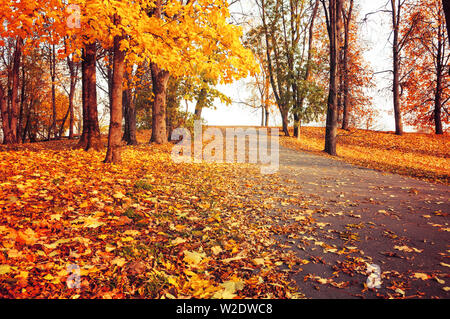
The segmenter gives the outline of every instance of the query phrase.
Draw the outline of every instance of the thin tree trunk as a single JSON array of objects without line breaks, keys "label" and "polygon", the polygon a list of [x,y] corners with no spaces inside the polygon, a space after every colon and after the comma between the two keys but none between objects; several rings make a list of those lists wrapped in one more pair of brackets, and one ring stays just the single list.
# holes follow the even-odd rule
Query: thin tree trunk
[{"label": "thin tree trunk", "polygon": [[435,134],[443,134],[443,129],[441,116],[442,98],[442,89],[443,63],[443,46],[445,46],[445,38],[442,31],[441,26],[439,26],[438,33],[438,41],[436,63],[436,87],[434,103],[434,114]]},{"label": "thin tree trunk", "polygon": [[83,53],[81,65],[82,85],[82,133],[80,137],[80,139],[76,147],[79,148],[85,149],[87,145],[88,133],[88,120],[89,122],[88,113],[88,109],[87,96],[86,92],[87,92],[86,69],[86,51],[87,50],[83,49]]},{"label": "thin tree trunk", "polygon": [[48,133],[48,139],[50,139],[52,132],[55,139],[57,137],[56,128],[57,115],[56,104],[56,51],[54,43],[50,48],[50,69],[51,81],[52,81],[51,85],[52,107],[52,121],[51,126]]},{"label": "thin tree trunk", "polygon": [[123,38],[119,36],[115,36],[114,39],[113,66],[112,86],[111,97],[111,109],[110,124],[108,140],[108,147],[105,162],[108,163],[121,163],[121,151],[122,129],[122,115],[123,85],[125,66],[125,52],[120,50],[120,42]]},{"label": "thin tree trunk", "polygon": [[400,64],[399,39],[398,41],[399,33],[399,28],[400,10],[401,8],[398,2],[399,0],[391,0],[392,12],[393,34],[393,101],[395,124],[395,135],[403,135],[403,128],[401,111],[400,106],[400,84],[399,80]]},{"label": "thin tree trunk", "polygon": [[74,113],[74,105],[73,101],[75,93],[77,81],[78,66],[68,55],[67,60],[67,64],[69,69],[70,79],[70,85],[68,97],[69,99],[69,139],[73,139],[74,135],[74,120],[75,122]]},{"label": "thin tree trunk", "polygon": [[169,72],[158,67],[158,65],[152,62],[151,64],[152,78],[153,89],[154,97],[152,108],[152,134],[150,142],[154,143],[159,144],[167,143],[168,139],[166,129],[166,100],[167,86],[170,75]]},{"label": "thin tree trunk", "polygon": [[[309,81],[311,73],[311,67],[313,51],[314,28],[315,21],[319,7],[319,0],[316,0],[313,9],[311,16],[311,20],[309,25],[308,34],[308,51],[307,56],[306,67],[305,71],[304,78],[305,81]],[[305,98],[305,94],[301,93],[299,104],[302,111],[304,103]],[[297,133],[297,139],[300,140],[300,135],[301,119],[300,119],[298,124]]]},{"label": "thin tree trunk", "polygon": [[265,109],[263,104],[261,107],[261,127],[264,127],[265,115]]},{"label": "thin tree trunk", "polygon": [[17,142],[21,142],[21,138],[23,125],[23,119],[25,100],[25,86],[26,82],[25,75],[25,69],[23,63],[22,66],[22,81],[21,90],[20,105],[19,118],[17,130],[16,136],[17,134]]},{"label": "thin tree trunk", "polygon": [[4,142],[7,144],[13,144],[18,142],[17,135],[17,131],[19,111],[18,94],[19,79],[19,75],[23,43],[23,39],[19,37],[17,38],[15,51],[13,57],[12,77],[12,81],[10,98],[10,102],[11,108],[9,114],[9,130],[7,130],[7,134],[4,138]]},{"label": "thin tree trunk", "polygon": [[343,63],[342,65],[343,69],[342,71],[343,75],[343,108],[342,129],[348,130],[349,126],[349,84],[348,63],[349,41],[349,35],[352,16],[353,4],[353,0],[350,0],[348,12],[346,14],[343,6],[342,9],[342,15],[344,19],[344,30]]}]

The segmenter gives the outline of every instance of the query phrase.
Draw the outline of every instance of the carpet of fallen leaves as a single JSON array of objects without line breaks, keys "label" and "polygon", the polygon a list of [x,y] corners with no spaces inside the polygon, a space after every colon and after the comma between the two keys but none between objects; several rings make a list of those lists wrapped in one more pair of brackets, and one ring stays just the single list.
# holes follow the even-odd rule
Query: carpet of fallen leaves
[{"label": "carpet of fallen leaves", "polygon": [[[293,298],[302,297],[285,271],[280,271],[280,265],[293,272],[303,261],[291,255],[278,253],[270,233],[271,229],[267,208],[259,202],[236,201],[237,194],[243,194],[241,188],[252,189],[250,185],[231,184],[230,180],[241,174],[257,175],[259,170],[246,164],[175,164],[170,159],[171,145],[156,146],[144,145],[124,148],[122,165],[103,164],[104,152],[87,152],[72,149],[73,141],[57,141],[18,146],[13,149],[0,148],[0,297],[5,298]],[[78,267],[82,287],[70,289],[67,284],[76,272],[74,267]]]},{"label": "carpet of fallen leaves", "polygon": [[[367,130],[353,130],[349,131],[338,130],[337,147],[338,158],[350,163],[373,169],[405,175],[441,183],[450,184],[450,138],[448,134],[441,135],[418,133],[406,133],[402,136],[398,136],[390,132],[379,132]],[[280,141],[281,145],[294,149],[323,153],[325,128],[309,127],[302,127],[300,140],[283,136]]]}]

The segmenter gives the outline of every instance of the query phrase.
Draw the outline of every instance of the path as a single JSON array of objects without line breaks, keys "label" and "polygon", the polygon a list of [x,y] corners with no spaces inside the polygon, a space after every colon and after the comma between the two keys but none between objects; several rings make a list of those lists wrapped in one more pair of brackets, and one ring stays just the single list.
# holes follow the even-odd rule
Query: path
[{"label": "path", "polygon": [[[410,286],[402,290],[408,295],[424,294],[428,297],[436,296],[449,297],[449,293],[443,290],[443,286],[450,286],[449,268],[440,263],[450,264],[448,212],[450,212],[449,193],[450,188],[445,185],[439,185],[415,179],[358,167],[326,157],[295,151],[280,147],[280,175],[294,179],[300,186],[305,194],[318,197],[323,204],[321,208],[327,210],[332,214],[322,214],[317,221],[331,225],[323,231],[324,239],[337,245],[345,243],[336,231],[350,231],[358,234],[359,240],[353,243],[367,256],[371,257],[374,263],[380,265],[382,271],[396,271],[402,276],[413,276],[413,273],[423,273],[440,278],[424,280],[416,278],[410,282]],[[302,285],[311,288],[307,296],[320,298],[345,297],[349,293],[335,287],[314,289],[317,284],[306,283]],[[340,256],[324,253],[325,265],[310,264],[311,271],[317,272],[325,277],[332,274],[331,268]],[[399,250],[393,246],[414,248],[422,252]],[[350,224],[363,226],[360,228],[345,227]],[[388,292],[385,285],[381,290],[384,295]],[[349,292],[357,293],[359,286]],[[438,280],[447,281],[441,285]],[[303,268],[308,272],[308,264]]]},{"label": "path", "polygon": [[[450,274],[450,258],[448,214],[450,210],[449,195],[449,187],[398,175],[362,168],[323,156],[291,150],[280,146],[280,169],[277,176],[299,189],[304,205],[290,205],[284,209],[301,210],[307,208],[316,225],[308,234],[303,232],[296,233],[296,224],[301,223],[301,216],[296,220],[275,217],[286,232],[278,237],[280,247],[287,250],[294,250],[298,256],[310,262],[302,266],[302,271],[292,275],[305,296],[311,298],[369,298],[384,297],[431,298],[435,297],[449,298]],[[382,284],[380,289],[374,290],[363,289],[367,278],[367,261],[380,266],[382,274]]]}]

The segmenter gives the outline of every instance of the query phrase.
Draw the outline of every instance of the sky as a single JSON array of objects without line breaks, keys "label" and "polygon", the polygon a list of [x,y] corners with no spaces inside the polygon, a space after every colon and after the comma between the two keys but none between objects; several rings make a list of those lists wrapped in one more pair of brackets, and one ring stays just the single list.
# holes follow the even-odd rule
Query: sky
[{"label": "sky", "polygon": [[[391,26],[389,13],[378,13],[369,16],[368,21],[362,24],[360,28],[361,37],[367,47],[365,54],[366,61],[368,61],[375,72],[383,71],[391,68],[391,59],[392,55],[390,42],[388,42]],[[217,102],[216,109],[205,109],[202,114],[208,125],[260,125],[261,121],[261,113],[236,102],[229,106],[223,105]],[[373,98],[373,106],[380,110],[380,118],[374,125],[373,129],[380,130],[387,130],[391,131],[395,129],[394,119],[392,114],[392,95],[389,87],[391,74],[389,73],[381,73],[376,75],[375,79],[376,87],[368,92]],[[233,101],[240,101],[245,100],[248,90],[246,90],[246,80],[241,80],[229,85],[218,87],[222,92],[231,97]],[[360,11],[358,22],[368,13],[378,10],[386,5],[387,0],[355,0],[355,5],[359,5]],[[277,126],[281,125],[281,121],[279,113],[276,109],[271,115],[269,125]],[[190,111],[193,111],[194,106],[190,104]],[[250,8],[244,6],[244,10],[250,10]],[[320,125],[323,123],[313,123],[313,125]],[[246,0],[241,1],[245,4]]]}]

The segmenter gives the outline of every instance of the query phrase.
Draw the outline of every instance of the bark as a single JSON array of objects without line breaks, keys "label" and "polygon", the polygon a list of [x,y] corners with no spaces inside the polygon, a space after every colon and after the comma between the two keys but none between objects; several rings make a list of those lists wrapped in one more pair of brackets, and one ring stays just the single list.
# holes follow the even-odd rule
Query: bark
[{"label": "bark", "polygon": [[152,62],[151,64],[152,78],[153,89],[154,97],[152,108],[152,134],[150,142],[153,143],[160,144],[167,143],[168,139],[167,137],[166,124],[166,102],[167,86],[170,75],[169,72],[158,67],[158,65]]},{"label": "bark", "polygon": [[338,67],[339,45],[340,21],[340,12],[342,3],[341,0],[329,0],[328,11],[324,2],[323,2],[327,16],[327,26],[330,42],[330,68],[329,91],[327,106],[326,128],[325,139],[325,146],[324,151],[331,155],[337,155],[336,150],[337,122],[338,113],[337,96],[338,82],[337,84]]},{"label": "bark", "polygon": [[0,82],[0,111],[2,122],[3,137],[4,139],[2,143],[7,144],[6,140],[6,136],[10,136],[10,130],[8,114],[6,97],[5,94],[3,87]]},{"label": "bark", "polygon": [[393,96],[393,101],[395,124],[395,135],[403,135],[403,127],[401,111],[400,106],[400,83],[399,79],[400,75],[400,61],[399,38],[399,32],[400,12],[401,6],[399,2],[397,2],[401,0],[391,0],[392,12],[393,36]]},{"label": "bark", "polygon": [[121,163],[122,120],[123,115],[122,113],[123,85],[125,65],[125,52],[120,50],[120,42],[123,38],[119,36],[115,36],[114,39],[113,66],[112,86],[111,95],[111,105],[110,124],[108,140],[108,147],[105,162],[108,163]]},{"label": "bark", "polygon": [[348,130],[349,126],[349,87],[348,64],[349,41],[349,37],[350,25],[352,16],[353,4],[353,0],[350,0],[348,12],[345,12],[344,7],[342,10],[342,15],[345,21],[344,26],[344,35],[343,58],[342,68],[343,84],[343,108],[342,129]]},{"label": "bark", "polygon": [[8,119],[7,124],[8,128],[6,133],[7,133],[4,137],[4,144],[13,144],[18,142],[17,133],[19,110],[18,92],[20,67],[21,61],[23,42],[22,38],[19,37],[16,42],[15,51],[13,57],[13,63],[11,75],[12,79],[10,99],[10,109],[6,112]]},{"label": "bark", "polygon": [[83,104],[83,132],[78,146],[85,149],[87,151],[91,149],[96,150],[100,150],[102,146],[98,118],[97,104],[96,81],[96,43],[92,43],[85,46],[82,64],[82,78],[83,90],[82,94]]},{"label": "bark", "polygon": [[445,16],[447,32],[449,44],[450,44],[450,1],[448,0],[442,0],[443,7]]},{"label": "bark", "polygon": [[76,65],[74,61],[69,57],[67,57],[67,63],[69,68],[70,80],[69,95],[68,93],[69,103],[69,139],[73,139],[74,135],[74,105],[73,101],[75,93],[77,81],[78,65]]},{"label": "bark", "polygon": [[269,123],[269,112],[270,114],[268,106],[266,104],[265,109],[265,127],[268,127]]},{"label": "bark", "polygon": [[[306,67],[304,77],[304,81],[309,81],[311,74],[311,68],[313,49],[314,31],[314,27],[315,21],[319,7],[319,0],[316,0],[313,9],[311,16],[311,20],[308,29],[308,51],[307,56]],[[303,109],[304,102],[305,98],[305,94],[301,94],[299,103],[300,109]],[[297,139],[300,139],[301,119],[299,119],[297,129]]]},{"label": "bark", "polygon": [[86,57],[85,50],[83,50],[82,63],[81,61],[82,89],[82,134],[81,134],[79,142],[76,147],[85,149],[87,145],[88,133],[88,115],[87,100],[87,96],[86,92],[87,92],[86,69]]},{"label": "bark", "polygon": [[261,127],[264,127],[265,119],[265,110],[264,106],[261,106]]},{"label": "bark", "polygon": [[294,115],[294,132],[293,136],[298,138],[299,136],[299,125],[301,120],[299,115],[296,112]]},{"label": "bark", "polygon": [[55,139],[56,137],[56,123],[57,119],[56,100],[56,86],[55,88],[56,82],[56,52],[55,45],[50,46],[50,67],[51,83],[52,109],[52,122],[48,132],[48,140],[49,138],[50,140],[52,132]]},{"label": "bark", "polygon": [[123,99],[122,97],[125,123],[125,127],[124,131],[123,140],[129,145],[137,145],[136,132],[136,110],[134,102],[132,95],[132,90],[129,88],[123,91]]},{"label": "bark", "polygon": [[443,90],[442,85],[443,71],[444,67],[443,54],[443,50],[445,45],[443,33],[441,27],[439,27],[438,34],[438,41],[436,61],[436,86],[434,104],[434,109],[433,113],[434,117],[435,131],[436,134],[443,134],[443,129],[441,116],[442,100],[442,92]]},{"label": "bark", "polygon": [[289,113],[286,109],[287,108],[283,108],[284,111],[281,113],[282,117],[282,129],[284,134],[288,137],[290,136],[289,129],[288,127],[289,123],[288,117]]},{"label": "bark", "polygon": [[[261,0],[261,6],[262,20],[266,45],[267,64],[270,81],[272,88],[273,93],[278,107],[282,116],[283,130],[284,134],[288,137],[290,136],[288,128],[288,120],[287,113],[290,111],[285,109],[286,108],[282,100],[284,93],[282,85],[280,79],[275,80],[274,68],[279,69],[277,65],[279,58],[277,54],[276,45],[273,48],[275,55],[275,67],[274,67],[271,55],[271,51],[272,51],[269,38],[271,38],[273,43],[275,43],[273,34],[269,32],[269,27],[266,20],[266,2]],[[271,25],[272,30],[273,32],[273,26]]]},{"label": "bark", "polygon": [[202,88],[199,93],[196,105],[195,107],[195,111],[194,116],[196,120],[200,120],[201,118],[203,108],[206,102],[207,94],[207,90],[204,88]]},{"label": "bark", "polygon": [[25,88],[26,84],[25,73],[25,69],[23,63],[22,66],[22,79],[20,103],[19,120],[18,118],[17,134],[16,132],[17,137],[17,141],[18,143],[22,141],[21,137],[22,133],[23,123],[24,112],[25,102]]}]

